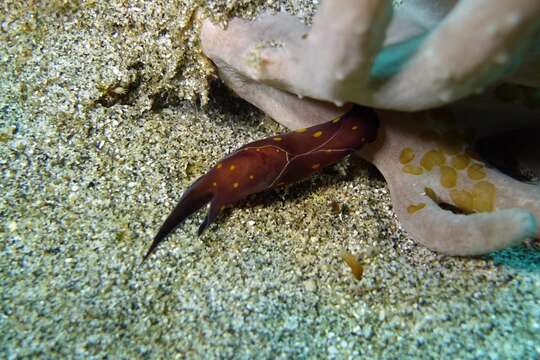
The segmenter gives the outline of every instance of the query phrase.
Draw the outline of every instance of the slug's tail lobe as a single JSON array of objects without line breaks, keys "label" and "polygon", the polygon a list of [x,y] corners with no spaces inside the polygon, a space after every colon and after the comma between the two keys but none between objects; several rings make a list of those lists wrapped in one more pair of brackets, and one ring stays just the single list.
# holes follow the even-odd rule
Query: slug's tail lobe
[{"label": "slug's tail lobe", "polygon": [[[204,186],[201,186],[201,178],[187,190],[174,209],[166,219],[165,221],[154,238],[150,247],[143,259],[143,263],[156,249],[161,242],[177,227],[182,224],[185,219],[211,201],[214,196],[211,192],[203,190]],[[213,206],[212,206],[208,215],[203,225],[208,226],[217,215],[217,212],[211,219],[210,216],[212,212]],[[198,232],[202,232],[200,228]]]},{"label": "slug's tail lobe", "polygon": [[200,236],[208,226],[214,222],[218,215],[220,211],[222,206],[216,197],[214,197],[211,202],[209,210],[203,222],[200,226],[198,230],[198,236]]}]

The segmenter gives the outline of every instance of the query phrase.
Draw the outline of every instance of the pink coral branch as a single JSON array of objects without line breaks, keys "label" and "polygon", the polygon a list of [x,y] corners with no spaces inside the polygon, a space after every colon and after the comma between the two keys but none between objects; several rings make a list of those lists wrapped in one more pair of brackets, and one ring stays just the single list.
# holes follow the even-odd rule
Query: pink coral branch
[{"label": "pink coral branch", "polygon": [[[220,68],[226,67],[245,78],[279,88],[291,93],[340,104],[349,102],[387,109],[411,111],[435,107],[477,92],[505,74],[511,61],[531,43],[540,26],[540,3],[536,0],[463,0],[457,5],[398,73],[382,81],[369,78],[374,57],[382,46],[391,15],[389,0],[341,1],[324,1],[311,29],[292,16],[283,14],[263,16],[252,22],[236,19],[232,20],[226,30],[219,29],[208,20],[204,23],[201,35],[203,50]],[[390,27],[394,32],[400,27]],[[483,27],[478,24],[490,24]],[[387,38],[396,37],[389,34]]]}]

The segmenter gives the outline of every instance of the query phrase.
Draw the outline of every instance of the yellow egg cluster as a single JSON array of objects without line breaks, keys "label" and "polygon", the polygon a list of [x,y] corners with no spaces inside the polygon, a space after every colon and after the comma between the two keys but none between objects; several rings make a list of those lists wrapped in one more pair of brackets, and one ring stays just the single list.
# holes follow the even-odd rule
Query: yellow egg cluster
[{"label": "yellow egg cluster", "polygon": [[[437,168],[439,169],[439,182],[442,188],[449,190],[448,194],[454,205],[466,213],[481,212],[489,212],[494,210],[495,206],[496,189],[494,185],[486,179],[486,173],[484,165],[473,158],[471,153],[463,150],[463,142],[457,147],[455,143],[450,146],[442,146],[426,151],[420,158],[417,165],[413,163],[417,156],[411,148],[404,148],[399,155],[399,160],[402,165],[402,171],[407,174],[417,176],[430,172]],[[465,171],[468,179],[476,183],[470,188],[466,188],[466,184],[458,184],[459,171]],[[408,205],[407,211],[412,214],[426,207],[424,203]],[[425,193],[436,202],[438,198],[433,189],[425,188],[430,190]]]}]

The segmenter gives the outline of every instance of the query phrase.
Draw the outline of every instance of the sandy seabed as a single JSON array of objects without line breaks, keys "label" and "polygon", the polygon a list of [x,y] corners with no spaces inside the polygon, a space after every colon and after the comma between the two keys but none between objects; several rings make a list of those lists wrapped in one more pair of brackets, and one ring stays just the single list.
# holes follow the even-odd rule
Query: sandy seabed
[{"label": "sandy seabed", "polygon": [[[452,258],[439,255],[415,244],[400,227],[392,211],[386,183],[364,163],[351,159],[299,185],[254,196],[230,210],[201,237],[195,235],[204,214],[200,212],[165,242],[147,264],[139,264],[156,230],[189,184],[224,155],[247,142],[281,131],[272,121],[219,86],[207,85],[211,67],[200,51],[196,34],[197,9],[209,10],[221,20],[234,15],[252,16],[264,8],[283,8],[309,20],[315,6],[299,1],[211,2],[203,7],[199,1],[3,1],[0,19],[0,358],[389,358],[450,358],[536,359],[540,357],[540,255],[523,246],[480,258]],[[357,281],[339,255],[345,250],[362,259],[365,277]]]}]

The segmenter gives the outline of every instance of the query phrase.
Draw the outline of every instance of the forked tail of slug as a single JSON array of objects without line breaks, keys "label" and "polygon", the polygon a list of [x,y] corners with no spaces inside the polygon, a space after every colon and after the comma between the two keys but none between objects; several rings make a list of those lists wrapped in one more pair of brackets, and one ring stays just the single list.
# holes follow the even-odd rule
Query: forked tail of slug
[{"label": "forked tail of slug", "polygon": [[[213,193],[204,189],[204,179],[201,177],[193,184],[186,191],[174,209],[166,219],[155,236],[149,249],[143,259],[143,263],[156,249],[161,242],[177,227],[182,224],[186,218],[197,211],[211,201],[214,196]],[[199,234],[204,230],[203,226],[206,222],[206,219],[199,229]]]}]

